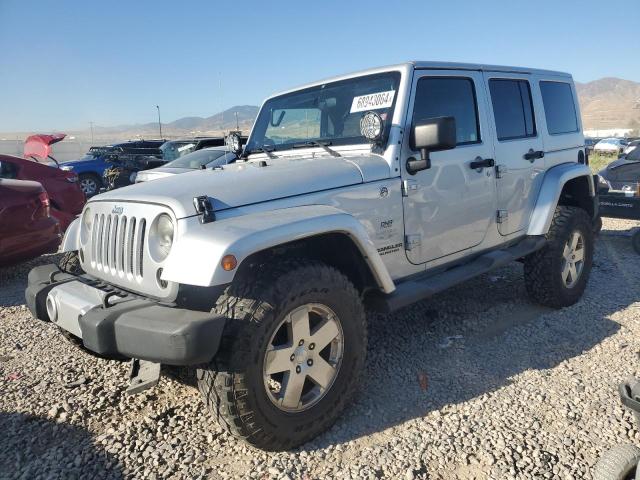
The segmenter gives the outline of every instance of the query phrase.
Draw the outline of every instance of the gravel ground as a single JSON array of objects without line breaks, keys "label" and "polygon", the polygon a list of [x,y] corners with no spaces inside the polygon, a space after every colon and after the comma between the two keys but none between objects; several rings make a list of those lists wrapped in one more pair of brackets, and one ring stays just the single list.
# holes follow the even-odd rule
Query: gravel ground
[{"label": "gravel ground", "polygon": [[223,433],[204,408],[196,390],[164,375],[156,388],[134,397],[124,395],[128,370],[127,363],[97,359],[68,344],[52,325],[33,320],[22,301],[28,269],[56,259],[53,255],[0,272],[0,478],[282,478],[400,478],[457,479],[588,478],[601,452],[622,441],[640,441],[640,436],[630,414],[621,408],[615,385],[630,375],[640,376],[640,257],[632,251],[628,235],[638,223],[606,219],[598,245],[589,289],[579,304],[557,312],[529,304],[524,289],[521,264],[515,264],[471,281],[395,315],[370,317],[370,349],[362,389],[351,407],[328,432],[294,452],[272,454],[254,450]]}]

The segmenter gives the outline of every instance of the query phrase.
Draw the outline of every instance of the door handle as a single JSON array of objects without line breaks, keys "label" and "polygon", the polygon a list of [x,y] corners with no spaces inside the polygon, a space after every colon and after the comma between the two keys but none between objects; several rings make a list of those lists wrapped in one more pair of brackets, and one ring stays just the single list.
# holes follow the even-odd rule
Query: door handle
[{"label": "door handle", "polygon": [[526,153],[524,155],[524,159],[529,161],[532,162],[536,160],[536,159],[543,158],[544,156],[544,151],[540,150],[539,151],[535,151],[531,149]]},{"label": "door handle", "polygon": [[492,167],[495,165],[495,161],[491,158],[483,159],[480,157],[476,157],[476,159],[469,164],[471,165],[469,165],[471,169],[478,169],[483,168]]}]

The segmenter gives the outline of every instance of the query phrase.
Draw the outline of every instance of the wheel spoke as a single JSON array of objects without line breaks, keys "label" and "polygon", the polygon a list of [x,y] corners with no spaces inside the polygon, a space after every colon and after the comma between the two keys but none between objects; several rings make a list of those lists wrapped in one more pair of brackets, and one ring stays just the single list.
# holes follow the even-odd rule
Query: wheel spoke
[{"label": "wheel spoke", "polygon": [[336,321],[332,318],[328,318],[311,336],[311,341],[315,343],[315,347],[317,351],[321,351],[323,349],[337,337],[339,333],[339,330]]},{"label": "wheel spoke", "polygon": [[584,258],[584,248],[580,248],[574,252],[575,258],[574,257],[574,262],[582,261]]},{"label": "wheel spoke", "polygon": [[294,347],[302,339],[308,339],[310,335],[309,316],[309,311],[306,306],[296,310],[290,314],[293,342]]},{"label": "wheel spoke", "polygon": [[309,375],[315,383],[317,383],[322,389],[326,389],[330,385],[333,380],[336,373],[336,369],[322,358],[318,357],[314,363],[312,368],[308,372]]},{"label": "wheel spoke", "polygon": [[572,235],[571,244],[571,250],[574,251],[576,250],[580,238],[580,234],[578,232],[574,232]]},{"label": "wheel spoke", "polygon": [[569,263],[569,269],[571,277],[571,283],[574,283],[577,279],[577,272],[576,267],[574,263]]},{"label": "wheel spoke", "polygon": [[563,252],[563,257],[565,260],[569,260],[570,258],[571,253],[570,242],[567,242],[564,247]]},{"label": "wheel spoke", "polygon": [[269,374],[269,375],[289,370],[293,367],[290,358],[293,353],[293,348],[286,346],[288,347],[283,347],[275,348],[267,352],[264,365],[265,373]]},{"label": "wheel spoke", "polygon": [[293,372],[289,372],[284,388],[284,392],[282,396],[282,405],[286,408],[297,408],[300,402],[306,376],[305,374],[297,374]]},{"label": "wheel spoke", "polygon": [[570,270],[570,262],[566,261],[564,264],[561,275],[565,285],[569,283],[568,276],[569,278]]}]

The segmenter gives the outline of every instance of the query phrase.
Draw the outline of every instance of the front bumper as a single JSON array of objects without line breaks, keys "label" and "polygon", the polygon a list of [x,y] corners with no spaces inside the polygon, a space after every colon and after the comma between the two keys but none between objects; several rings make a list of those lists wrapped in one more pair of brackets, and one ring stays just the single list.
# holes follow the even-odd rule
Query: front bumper
[{"label": "front bumper", "polygon": [[36,318],[54,323],[82,340],[86,348],[102,356],[134,358],[172,365],[195,365],[209,362],[217,352],[225,323],[225,318],[216,314],[172,307],[116,290],[86,276],[76,276],[61,272],[56,265],[45,265],[31,270],[25,295],[28,308]]}]

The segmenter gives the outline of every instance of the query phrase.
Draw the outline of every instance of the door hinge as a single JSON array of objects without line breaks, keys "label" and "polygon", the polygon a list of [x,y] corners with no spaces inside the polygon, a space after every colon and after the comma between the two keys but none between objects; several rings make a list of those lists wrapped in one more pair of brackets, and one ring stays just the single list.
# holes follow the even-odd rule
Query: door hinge
[{"label": "door hinge", "polygon": [[416,180],[408,179],[407,180],[403,180],[402,185],[402,195],[405,197],[410,196],[411,192],[415,192],[418,188],[418,184]]},{"label": "door hinge", "polygon": [[503,178],[507,171],[507,169],[506,165],[496,165],[495,168],[496,178]]},{"label": "door hinge", "polygon": [[497,213],[497,223],[504,223],[508,218],[508,211],[506,210],[498,210]]},{"label": "door hinge", "polygon": [[409,251],[413,250],[413,249],[421,246],[421,235],[419,234],[415,234],[411,235],[406,235],[405,238],[405,250]]}]

